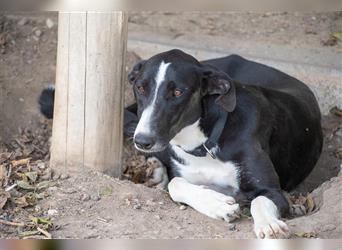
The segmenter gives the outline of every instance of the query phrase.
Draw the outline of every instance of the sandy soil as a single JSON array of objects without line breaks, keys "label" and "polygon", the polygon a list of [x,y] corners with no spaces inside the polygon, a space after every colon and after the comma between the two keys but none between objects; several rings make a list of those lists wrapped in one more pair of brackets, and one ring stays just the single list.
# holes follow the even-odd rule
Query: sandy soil
[{"label": "sandy soil", "polygon": [[[41,117],[38,112],[37,99],[42,88],[54,83],[55,79],[55,73],[57,37],[57,31],[56,26],[48,28],[46,24],[46,19],[51,16],[46,14],[42,15],[35,14],[24,16],[19,15],[12,18],[0,14],[0,112],[1,116],[0,123],[0,139],[7,140],[14,134],[18,132],[18,126],[22,127],[29,126],[35,127]],[[57,20],[55,15],[50,18],[56,24]],[[16,123],[16,127],[11,125]]]},{"label": "sandy soil", "polygon": [[[21,209],[15,208],[15,214],[5,218],[15,221],[27,221],[31,215],[51,218],[55,225],[51,230],[52,236],[58,238],[253,238],[251,219],[246,216],[232,225],[205,217],[190,208],[183,210],[179,209],[179,205],[171,201],[166,192],[146,187],[140,184],[115,179],[85,170],[61,179],[55,180],[56,184],[44,191],[45,198],[32,207]],[[19,14],[0,16],[0,140],[10,142],[10,138],[19,132],[16,123],[22,127],[35,127],[42,117],[38,114],[36,101],[40,91],[45,86],[54,82],[56,49],[57,21],[56,14],[32,14],[26,15]],[[129,30],[149,28],[174,32],[177,36],[191,32],[195,34],[202,32],[213,35],[223,35],[244,39],[255,39],[260,41],[289,44],[296,47],[319,47],[333,51],[341,51],[341,42],[335,41],[327,44],[331,34],[341,26],[341,15],[334,13],[306,13],[302,14],[272,13],[262,14],[250,13],[246,14],[202,13],[152,13],[136,13],[130,16]],[[342,145],[341,117],[331,115],[323,119],[325,138],[324,152],[316,168],[309,177],[295,192],[306,195],[323,182],[327,181],[312,193],[316,206],[315,210],[308,215],[287,220],[293,233],[291,237],[342,238],[341,184],[342,176],[326,181],[339,174],[341,161],[336,152]],[[145,161],[136,152],[132,151],[126,142],[125,165],[128,170],[134,168],[132,161]],[[22,229],[15,227],[0,225],[0,237],[17,238]],[[133,53],[129,53],[127,70],[140,58]],[[127,174],[127,178],[133,178],[135,174],[141,176],[135,182],[143,182],[144,166],[140,166],[143,172]],[[125,95],[127,103],[131,102],[131,94],[128,87]]]},{"label": "sandy soil", "polygon": [[310,12],[305,13],[301,12],[290,13],[286,12],[268,12],[264,13],[246,12],[241,13],[237,12],[154,12],[139,12],[129,17],[129,31],[142,31],[145,29],[152,30],[158,33],[170,33],[174,34],[174,39],[185,34],[197,34],[214,36],[224,36],[228,43],[230,39],[243,41],[249,40],[266,44],[289,45],[294,48],[319,48],[337,52],[341,52],[342,44],[331,38],[332,33],[341,30],[342,22],[342,12],[328,12],[324,13]]}]

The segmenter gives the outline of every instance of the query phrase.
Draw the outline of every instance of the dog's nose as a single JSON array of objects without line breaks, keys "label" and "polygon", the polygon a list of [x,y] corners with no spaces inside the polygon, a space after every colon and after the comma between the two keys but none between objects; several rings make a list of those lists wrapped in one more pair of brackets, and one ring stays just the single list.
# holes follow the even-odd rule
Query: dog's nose
[{"label": "dog's nose", "polygon": [[147,150],[151,149],[154,145],[155,143],[153,137],[147,135],[141,134],[137,134],[135,137],[134,141],[136,145],[139,149]]}]

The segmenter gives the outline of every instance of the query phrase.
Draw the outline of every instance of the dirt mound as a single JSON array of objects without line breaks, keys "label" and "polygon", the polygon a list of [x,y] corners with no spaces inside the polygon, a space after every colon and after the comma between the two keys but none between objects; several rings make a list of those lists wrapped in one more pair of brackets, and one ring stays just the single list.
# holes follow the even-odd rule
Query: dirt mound
[{"label": "dirt mound", "polygon": [[290,221],[289,224],[292,229],[299,233],[304,232],[312,232],[316,236],[320,238],[341,238],[342,234],[342,205],[341,201],[342,197],[342,175],[341,173],[336,177],[332,178],[331,180],[324,183],[318,188],[311,193],[313,197],[318,208],[311,214],[307,216],[296,218]]}]

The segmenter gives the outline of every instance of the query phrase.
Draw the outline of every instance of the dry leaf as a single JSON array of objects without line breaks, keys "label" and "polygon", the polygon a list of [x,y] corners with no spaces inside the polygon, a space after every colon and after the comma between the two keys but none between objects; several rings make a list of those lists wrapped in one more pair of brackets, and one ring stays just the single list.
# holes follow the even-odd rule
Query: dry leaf
[{"label": "dry leaf", "polygon": [[330,108],[330,113],[335,115],[338,116],[342,116],[342,110],[340,109],[336,106],[334,107],[331,109]]},{"label": "dry leaf", "polygon": [[306,201],[307,209],[307,213],[309,213],[313,211],[315,207],[315,204],[313,199],[310,194],[309,196],[308,194]]},{"label": "dry leaf", "polygon": [[10,198],[10,194],[7,192],[1,191],[0,194],[0,209],[2,209],[5,205],[6,204],[8,199]]},{"label": "dry leaf", "polygon": [[25,175],[26,176],[33,182],[35,182],[36,181],[38,176],[37,172],[26,172]]},{"label": "dry leaf", "polygon": [[337,149],[336,149],[334,153],[335,157],[339,159],[342,159],[342,147],[341,147]]},{"label": "dry leaf", "polygon": [[15,160],[11,161],[12,166],[15,167],[23,165],[27,165],[29,162],[31,158],[24,158],[26,159]]},{"label": "dry leaf", "polygon": [[22,237],[26,237],[36,235],[41,233],[37,230],[33,230],[35,231],[25,231],[20,233],[19,236]]},{"label": "dry leaf", "polygon": [[22,207],[22,208],[35,205],[37,201],[37,199],[36,194],[32,193],[28,193],[23,196],[19,198],[15,198],[14,201],[14,202],[18,207]]},{"label": "dry leaf", "polygon": [[302,238],[316,238],[317,236],[318,235],[314,232],[296,232],[295,235]]},{"label": "dry leaf", "polygon": [[37,201],[40,197],[39,198],[39,194],[34,193],[30,192],[30,193],[25,194],[26,200],[29,204],[30,206],[35,205]]},{"label": "dry leaf", "polygon": [[4,163],[5,162],[11,157],[12,153],[6,152],[2,153],[0,153],[0,164]]},{"label": "dry leaf", "polygon": [[36,187],[38,190],[44,189],[49,187],[51,182],[49,181],[43,181],[39,183],[38,183]]},{"label": "dry leaf", "polygon": [[17,206],[23,208],[29,206],[28,201],[27,203],[26,198],[25,196],[21,196],[23,197],[16,198],[13,200],[16,205]]},{"label": "dry leaf", "polygon": [[2,186],[2,184],[6,178],[7,174],[7,171],[5,165],[0,165],[0,186]]},{"label": "dry leaf", "polygon": [[26,190],[35,190],[35,187],[29,184],[28,182],[24,181],[17,181],[17,183],[18,187],[19,187]]},{"label": "dry leaf", "polygon": [[342,31],[339,31],[332,33],[332,37],[333,36],[338,39],[341,40],[342,40]]},{"label": "dry leaf", "polygon": [[100,190],[100,196],[111,196],[113,192],[112,188],[110,187],[106,187]]},{"label": "dry leaf", "polygon": [[337,39],[337,38],[332,35],[331,35],[326,39],[322,40],[321,43],[323,46],[334,46],[336,45],[338,40]]}]

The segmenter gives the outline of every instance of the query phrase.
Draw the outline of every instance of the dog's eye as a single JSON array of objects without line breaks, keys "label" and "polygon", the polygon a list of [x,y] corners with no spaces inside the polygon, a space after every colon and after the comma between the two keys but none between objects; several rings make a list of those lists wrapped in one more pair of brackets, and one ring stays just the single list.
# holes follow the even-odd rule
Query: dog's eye
[{"label": "dog's eye", "polygon": [[145,90],[143,86],[137,86],[137,91],[138,89],[139,94],[144,94]]},{"label": "dog's eye", "polygon": [[180,90],[174,90],[173,95],[175,97],[179,97],[184,93]]}]

